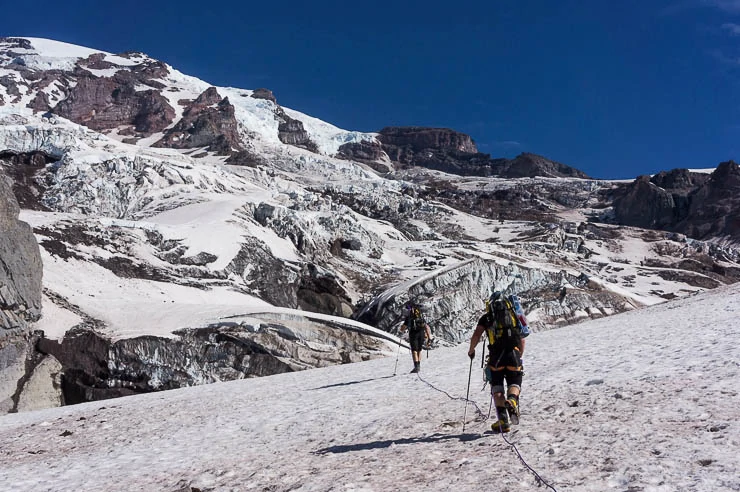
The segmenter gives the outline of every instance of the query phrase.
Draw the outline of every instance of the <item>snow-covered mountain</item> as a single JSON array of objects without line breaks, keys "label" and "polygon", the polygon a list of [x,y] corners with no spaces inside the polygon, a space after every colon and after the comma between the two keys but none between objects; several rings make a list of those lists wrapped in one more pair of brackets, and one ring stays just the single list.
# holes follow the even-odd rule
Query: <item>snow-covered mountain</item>
[{"label": "snow-covered mountain", "polygon": [[[270,90],[215,87],[140,53],[112,54],[38,38],[0,38],[0,157],[21,208],[20,218],[32,226],[43,263],[42,319],[24,324],[24,348],[0,349],[3,367],[15,367],[0,398],[4,411],[15,411],[370,359],[396,354],[398,325],[408,299],[422,303],[440,346],[453,346],[466,339],[492,288],[519,293],[534,330],[540,331],[680,298],[739,280],[734,198],[726,198],[740,172],[735,163],[726,163],[703,179],[694,172],[626,182],[588,179],[574,168],[529,154],[503,161],[477,152],[471,138],[449,129],[387,128],[374,133],[347,131],[280,105]],[[638,205],[647,195],[661,210],[639,226],[668,229],[646,229],[621,225],[646,216]],[[699,204],[712,205],[698,223],[685,219]],[[680,233],[679,225],[698,232],[694,239]],[[1,309],[18,312],[18,302]]]},{"label": "snow-covered mountain", "polygon": [[[526,350],[521,423],[506,439],[490,432],[488,387],[484,388],[478,359],[470,366],[466,344],[434,350],[423,360],[421,376],[405,373],[411,366],[408,352],[404,349],[394,378],[394,357],[299,372],[215,384],[4,416],[0,420],[0,480],[6,490],[59,492],[84,490],[229,491],[266,490],[285,491],[518,490],[596,491],[735,491],[740,489],[740,367],[739,284],[572,326],[530,335]],[[469,404],[465,401],[470,370]]]}]

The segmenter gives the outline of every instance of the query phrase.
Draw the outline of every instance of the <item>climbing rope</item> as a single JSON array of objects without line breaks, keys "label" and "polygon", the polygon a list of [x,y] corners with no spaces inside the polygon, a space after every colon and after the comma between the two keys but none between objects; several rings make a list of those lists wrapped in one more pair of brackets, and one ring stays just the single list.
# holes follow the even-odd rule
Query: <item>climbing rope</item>
[{"label": "climbing rope", "polygon": [[457,397],[453,396],[446,391],[435,386],[424,379],[423,379],[419,373],[416,373],[419,380],[420,380],[424,383],[429,386],[433,389],[444,394],[452,400],[466,401],[474,406],[477,412],[481,417],[485,417],[485,415],[476,402],[472,400],[467,399],[464,397]]},{"label": "climbing rope", "polygon": [[[508,440],[503,432],[498,433],[501,435],[506,444],[508,444],[517,456],[520,461],[534,476],[537,482],[538,486],[543,484],[554,492],[558,492],[555,488],[547,482],[528,464],[519,451],[515,444]],[[417,375],[418,379],[433,389],[444,394],[452,400],[460,400],[472,404],[479,416],[486,420],[488,419],[476,402],[463,397],[455,397],[451,395],[446,391],[435,386],[421,377],[421,376],[418,372]],[[489,406],[489,417],[491,412],[491,407]]]},{"label": "climbing rope", "polygon": [[524,459],[515,444],[508,440],[502,431],[500,434],[505,442],[508,444],[518,457],[520,461],[535,477],[537,481],[538,485],[543,484],[547,487],[555,492],[558,492],[555,488],[543,479]]}]

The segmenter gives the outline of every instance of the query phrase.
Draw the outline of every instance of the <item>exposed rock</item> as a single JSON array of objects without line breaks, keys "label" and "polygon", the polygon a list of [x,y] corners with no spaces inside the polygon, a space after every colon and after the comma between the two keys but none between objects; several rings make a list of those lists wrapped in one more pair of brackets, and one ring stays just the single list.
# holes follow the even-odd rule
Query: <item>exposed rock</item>
[{"label": "exposed rock", "polygon": [[211,87],[205,91],[184,110],[182,119],[172,128],[165,133],[164,137],[152,146],[159,147],[166,147],[182,149],[206,147],[208,151],[221,155],[230,155],[243,149],[238,132],[238,125],[236,120],[234,107],[227,98],[221,98],[215,87]]},{"label": "exposed rock", "polygon": [[740,240],[740,167],[733,160],[720,164],[715,171],[708,176],[683,170],[674,170],[668,173],[660,173],[652,178],[645,176],[638,177],[635,181],[617,191],[613,209],[615,222],[627,225],[673,231],[698,239],[713,237],[725,237],[735,241]]},{"label": "exposed rock", "polygon": [[[251,377],[263,376],[337,364],[360,361],[382,356],[386,344],[377,338],[327,322],[313,321],[301,316],[286,316],[266,321],[255,319],[248,321],[236,319],[227,323],[201,328],[179,330],[175,339],[148,336],[112,341],[90,329],[78,328],[70,331],[61,342],[39,339],[37,346],[40,353],[51,355],[60,362],[63,369],[60,385],[64,402],[70,404],[106,399],[115,397]],[[52,365],[49,374],[56,369]]]},{"label": "exposed rock", "polygon": [[69,92],[68,96],[53,108],[53,112],[97,131],[132,125],[140,132],[147,134],[159,132],[171,124],[175,116],[175,112],[166,99],[156,90],[138,90],[141,80],[131,71],[119,71],[112,77],[95,77],[81,69],[77,72],[77,83]]},{"label": "exposed rock", "polygon": [[[41,317],[42,264],[38,246],[29,225],[18,220],[19,210],[18,204],[5,175],[0,171],[0,412],[18,411],[19,389],[26,378],[28,361],[32,358],[32,345],[27,338],[30,324]],[[29,160],[35,160],[32,155]]]},{"label": "exposed rock", "polygon": [[341,145],[338,150],[337,157],[339,158],[361,162],[365,163],[369,165],[379,172],[386,173],[392,170],[387,163],[380,162],[387,157],[382,146],[378,141],[370,141],[364,140],[360,142],[351,142]]},{"label": "exposed rock", "polygon": [[740,166],[732,160],[720,164],[711,175],[708,181],[701,185],[690,197],[690,203],[687,216],[675,226],[675,230],[699,239],[721,236],[730,238],[736,241],[740,241]]},{"label": "exposed rock", "polygon": [[39,91],[34,98],[28,105],[28,107],[36,111],[47,112],[51,110],[50,102],[47,93]]},{"label": "exposed rock", "polygon": [[687,169],[674,169],[670,171],[661,171],[650,178],[651,182],[660,187],[673,192],[677,192],[682,191],[689,192],[695,188],[704,184],[709,179],[709,175],[702,173],[698,173],[692,172]]},{"label": "exposed rock", "polygon": [[298,307],[305,311],[328,314],[343,317],[351,316],[353,307],[351,299],[335,274],[314,264],[309,264],[303,269],[300,280],[300,284],[297,291]]},{"label": "exposed rock", "polygon": [[112,68],[116,66],[113,63],[105,61],[105,53],[95,53],[90,55],[87,59],[82,60],[77,64],[80,66],[92,69],[101,70]]},{"label": "exposed rock", "polygon": [[280,106],[277,111],[280,121],[278,128],[278,136],[281,142],[308,150],[315,153],[318,152],[318,147],[310,138],[303,126],[302,122],[292,118],[283,112]]},{"label": "exposed rock", "polygon": [[232,153],[226,160],[225,163],[231,165],[251,167],[255,168],[265,164],[265,159],[261,156],[253,153],[247,150],[241,150]]},{"label": "exposed rock", "polygon": [[418,197],[427,200],[437,200],[454,208],[482,217],[504,220],[518,220],[549,221],[552,217],[552,208],[545,203],[549,200],[562,200],[565,195],[575,201],[583,192],[575,187],[571,190],[563,185],[559,192],[554,189],[543,186],[534,187],[521,184],[493,189],[472,189],[459,188],[452,183],[442,180],[430,180],[429,185],[418,191]]},{"label": "exposed rock", "polygon": [[547,177],[567,177],[588,178],[586,174],[574,168],[534,154],[524,153],[513,159],[492,159],[490,155],[478,152],[474,142],[468,135],[448,129],[417,127],[388,127],[379,131],[378,140],[382,143],[382,148],[391,160],[403,166],[417,166],[465,176],[497,176],[511,178],[540,176]]},{"label": "exposed rock", "polygon": [[7,45],[7,48],[11,53],[14,48],[28,50],[32,49],[32,45],[28,39],[15,37],[0,37],[0,43]]},{"label": "exposed rock", "polygon": [[33,351],[33,345],[29,343],[26,336],[22,334],[9,335],[0,329],[0,414],[17,411],[18,389],[26,374],[26,360],[31,358]]},{"label": "exposed rock", "polygon": [[0,267],[0,328],[0,337],[13,332],[25,332],[29,323],[39,319],[41,315],[41,298],[42,264],[38,246],[29,225],[18,220],[19,207],[6,177],[0,173]]},{"label": "exposed rock", "polygon": [[387,127],[380,130],[378,138],[391,159],[406,164],[411,164],[415,155],[429,149],[455,151],[465,153],[477,153],[477,149],[470,136],[450,129],[440,128],[414,127]]},{"label": "exposed rock", "polygon": [[62,406],[64,402],[61,391],[62,366],[54,357],[46,356],[36,365],[25,383],[20,390],[16,411],[20,412]]},{"label": "exposed rock", "polygon": [[254,90],[251,97],[259,99],[263,99],[268,100],[276,104],[277,102],[275,97],[271,90],[264,88],[259,88]]},{"label": "exposed rock", "polygon": [[57,160],[44,152],[37,152],[18,153],[5,151],[0,153],[0,166],[12,180],[13,186],[13,192],[18,201],[19,205],[22,209],[39,210],[49,210],[42,202],[44,187],[36,175],[48,164]]},{"label": "exposed rock", "polygon": [[21,93],[15,80],[15,79],[7,75],[3,75],[5,76],[0,77],[0,85],[4,86],[8,95],[10,100],[7,102],[14,103],[20,101]]},{"label": "exposed rock", "polygon": [[543,177],[570,177],[586,179],[588,176],[580,170],[535,154],[529,153],[523,153],[512,159],[493,159],[493,164],[494,174],[504,177],[510,178],[542,176]]},{"label": "exposed rock", "polygon": [[192,104],[193,110],[200,109],[206,106],[211,106],[220,103],[222,99],[217,90],[216,87],[211,86],[202,93],[196,99]]},{"label": "exposed rock", "polygon": [[678,211],[671,193],[651,182],[649,176],[645,175],[637,178],[624,195],[616,199],[614,203],[614,209],[615,219],[617,223],[639,227],[659,229],[668,227],[680,220],[676,215]]}]

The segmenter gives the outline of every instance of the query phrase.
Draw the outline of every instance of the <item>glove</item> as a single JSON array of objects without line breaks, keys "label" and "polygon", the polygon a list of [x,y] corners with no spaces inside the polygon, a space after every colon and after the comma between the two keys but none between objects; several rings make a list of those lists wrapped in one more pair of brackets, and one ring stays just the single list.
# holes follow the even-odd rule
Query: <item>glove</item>
[{"label": "glove", "polygon": [[475,350],[473,350],[468,352],[468,355],[470,359],[474,359],[475,357]]}]

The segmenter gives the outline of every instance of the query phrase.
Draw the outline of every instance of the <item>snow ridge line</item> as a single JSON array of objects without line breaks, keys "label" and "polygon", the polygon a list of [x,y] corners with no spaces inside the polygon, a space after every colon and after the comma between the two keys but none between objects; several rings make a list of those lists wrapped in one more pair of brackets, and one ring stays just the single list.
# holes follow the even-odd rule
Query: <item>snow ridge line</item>
[{"label": "snow ridge line", "polygon": [[390,342],[394,345],[398,345],[409,350],[411,349],[410,345],[402,339],[388,332],[354,320],[335,316],[287,308],[276,308],[268,311],[263,308],[262,310],[226,316],[219,319],[230,319],[248,317],[258,318],[262,315],[276,315],[299,316],[311,320],[324,322],[328,325],[335,328],[344,330],[357,332]]},{"label": "snow ridge line", "polygon": [[[555,492],[557,492],[557,490],[540,476],[538,472],[531,467],[522,456],[515,444],[508,440],[503,432],[499,432],[505,442],[508,444],[518,457],[521,463],[534,475],[538,485],[544,484],[547,487]],[[421,381],[433,389],[444,394],[449,398],[453,400],[462,400],[472,404],[479,415],[485,419],[487,418],[482,411],[476,402],[467,398],[461,397],[454,397],[446,391],[435,386],[421,377],[420,373],[416,373],[419,380]]]}]

